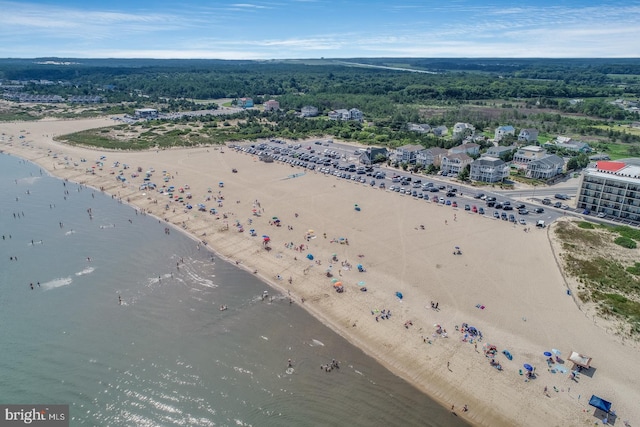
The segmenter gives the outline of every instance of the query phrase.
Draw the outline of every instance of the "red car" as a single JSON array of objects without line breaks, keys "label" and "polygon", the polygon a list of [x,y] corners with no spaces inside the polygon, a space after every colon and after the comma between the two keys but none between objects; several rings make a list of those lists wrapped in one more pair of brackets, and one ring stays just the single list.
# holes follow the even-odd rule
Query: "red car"
[{"label": "red car", "polygon": [[472,207],[472,211],[473,213],[477,213],[477,211],[478,211],[476,206],[474,204]]}]

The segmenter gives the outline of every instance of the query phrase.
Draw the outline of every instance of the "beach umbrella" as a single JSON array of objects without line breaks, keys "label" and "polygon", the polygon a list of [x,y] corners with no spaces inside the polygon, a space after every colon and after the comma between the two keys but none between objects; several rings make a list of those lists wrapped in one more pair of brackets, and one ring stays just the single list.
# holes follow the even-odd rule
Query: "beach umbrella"
[{"label": "beach umbrella", "polygon": [[359,283],[358,281],[358,286],[364,286],[366,283],[364,281],[360,281]]},{"label": "beach umbrella", "polygon": [[314,259],[314,256],[311,254],[307,254],[307,259],[312,260]]},{"label": "beach umbrella", "polygon": [[272,220],[278,220],[278,217],[274,216],[273,218],[272,216]]},{"label": "beach umbrella", "polygon": [[559,356],[561,355],[561,352],[560,351],[556,349],[552,349],[551,351],[554,355]]},{"label": "beach umbrella", "polygon": [[339,281],[338,279],[334,278],[331,280],[331,283],[335,283]]},{"label": "beach umbrella", "polygon": [[456,251],[457,250],[461,248],[459,246],[455,246]]},{"label": "beach umbrella", "polygon": [[552,353],[547,351],[546,351],[543,353],[545,357],[551,357],[552,355]]},{"label": "beach umbrella", "polygon": [[526,370],[530,372],[533,371],[533,367],[532,366],[528,364],[524,364],[523,366]]},{"label": "beach umbrella", "polygon": [[399,299],[403,299],[403,294],[400,292],[396,292],[395,294]]},{"label": "beach umbrella", "polygon": [[342,282],[338,281],[339,282],[336,282],[332,285],[337,288],[337,287],[341,287],[342,286]]}]

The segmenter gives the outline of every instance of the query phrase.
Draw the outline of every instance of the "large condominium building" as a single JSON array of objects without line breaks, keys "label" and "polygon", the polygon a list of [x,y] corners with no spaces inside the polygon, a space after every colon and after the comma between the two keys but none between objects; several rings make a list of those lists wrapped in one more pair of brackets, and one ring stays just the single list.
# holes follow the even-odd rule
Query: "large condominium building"
[{"label": "large condominium building", "polygon": [[586,168],[582,175],[577,198],[577,207],[599,213],[603,213],[609,216],[639,222],[640,218],[640,159],[627,159],[622,161],[598,161],[595,167]]}]

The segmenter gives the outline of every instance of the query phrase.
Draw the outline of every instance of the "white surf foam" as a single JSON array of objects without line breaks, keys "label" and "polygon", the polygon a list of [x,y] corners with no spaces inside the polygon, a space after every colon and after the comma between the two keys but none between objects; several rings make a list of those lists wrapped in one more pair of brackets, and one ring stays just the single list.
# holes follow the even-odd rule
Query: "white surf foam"
[{"label": "white surf foam", "polygon": [[71,277],[67,277],[65,278],[58,278],[41,284],[41,287],[45,289],[45,290],[49,290],[69,285],[73,282]]},{"label": "white surf foam", "polygon": [[96,269],[92,267],[88,267],[80,271],[75,273],[76,276],[80,276],[92,273],[92,272]]}]

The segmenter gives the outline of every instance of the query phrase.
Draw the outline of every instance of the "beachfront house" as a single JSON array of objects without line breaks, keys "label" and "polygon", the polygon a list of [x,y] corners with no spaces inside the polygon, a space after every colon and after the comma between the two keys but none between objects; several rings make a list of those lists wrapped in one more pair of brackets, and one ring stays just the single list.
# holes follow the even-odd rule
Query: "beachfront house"
[{"label": "beachfront house", "polygon": [[424,149],[424,147],[420,145],[406,145],[396,148],[394,157],[397,162],[401,163],[416,164],[416,157],[418,152]]},{"label": "beachfront house", "polygon": [[512,163],[518,165],[525,166],[531,162],[537,160],[541,159],[547,155],[546,151],[543,147],[531,145],[529,146],[522,147],[517,150],[513,157]]},{"label": "beachfront house", "polygon": [[515,129],[512,125],[509,125],[505,126],[501,126],[495,129],[494,140],[497,141],[501,141],[504,137],[508,135],[513,136],[515,135]]},{"label": "beachfront house", "polygon": [[317,107],[308,105],[307,106],[303,106],[301,110],[301,116],[304,117],[314,117],[318,116],[319,112]]},{"label": "beachfront house", "polygon": [[267,101],[264,104],[264,111],[277,111],[280,109],[280,105],[278,101],[272,99]]},{"label": "beachfront house", "polygon": [[539,131],[535,129],[521,129],[521,130],[518,135],[518,141],[520,142],[524,142],[529,144],[538,142],[537,141],[538,135],[539,135]]},{"label": "beachfront house", "polygon": [[448,154],[448,150],[438,147],[434,147],[430,148],[421,150],[416,153],[416,164],[420,166],[425,167],[432,165],[439,167],[441,163],[442,156]]},{"label": "beachfront house", "polygon": [[388,152],[386,148],[374,147],[368,147],[359,155],[359,163],[367,165],[371,165],[377,160],[382,159],[386,160],[388,156]]},{"label": "beachfront house", "polygon": [[589,153],[592,151],[591,147],[587,143],[580,141],[574,141],[569,138],[568,137],[568,141],[564,141],[556,140],[554,145],[558,148],[563,149],[570,151],[582,153]]},{"label": "beachfront house", "polygon": [[491,183],[500,182],[509,176],[510,168],[508,164],[499,158],[484,156],[472,162],[470,168],[470,179],[473,181],[477,181]]},{"label": "beachfront house", "polygon": [[468,155],[464,153],[458,153],[456,154],[447,154],[442,157],[441,165],[441,169],[442,175],[456,175],[460,173],[465,167],[473,162],[473,158]]},{"label": "beachfront house", "polygon": [[526,167],[526,176],[530,178],[544,180],[552,178],[562,173],[564,169],[564,160],[560,157],[554,154],[547,155],[539,159],[533,160],[528,163]]}]

